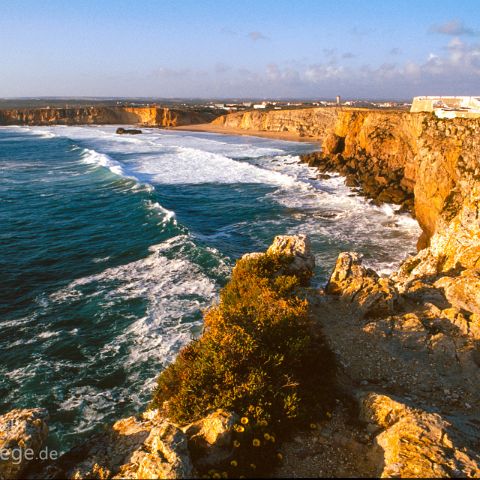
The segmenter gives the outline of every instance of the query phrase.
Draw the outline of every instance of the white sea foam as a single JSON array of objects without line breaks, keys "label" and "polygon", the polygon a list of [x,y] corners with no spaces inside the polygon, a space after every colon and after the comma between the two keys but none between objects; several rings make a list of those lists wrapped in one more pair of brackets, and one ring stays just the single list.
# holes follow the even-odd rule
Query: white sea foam
[{"label": "white sea foam", "polygon": [[84,162],[86,163],[104,167],[109,169],[113,173],[120,176],[127,177],[129,176],[125,173],[123,165],[119,162],[113,159],[107,155],[96,151],[91,149],[85,148],[82,157]]},{"label": "white sea foam", "polygon": [[162,206],[157,202],[155,202],[147,201],[146,204],[147,208],[161,213],[162,215],[162,224],[165,225],[171,222],[175,225],[177,225],[176,216],[175,212],[167,209]]},{"label": "white sea foam", "polygon": [[[115,135],[115,127],[72,127],[59,129],[59,127],[40,127],[34,130],[66,136],[87,146],[86,160],[109,169],[115,174],[137,180],[133,189],[154,188],[150,185],[220,183],[228,184],[245,183],[261,183],[278,187],[268,195],[274,201],[290,209],[290,215],[302,223],[301,228],[313,236],[320,235],[345,244],[378,244],[379,258],[373,266],[385,272],[395,267],[400,260],[399,235],[406,242],[413,245],[419,233],[417,222],[409,216],[396,214],[398,207],[390,205],[374,206],[363,198],[355,194],[346,186],[342,177],[335,175],[326,180],[317,178],[318,173],[315,169],[299,163],[299,157],[288,152],[289,142],[244,137],[240,138],[210,134],[164,131],[156,129],[145,129],[143,135],[132,137]],[[162,222],[176,221],[173,214],[154,202],[146,206],[164,214]],[[228,236],[229,232],[221,230],[208,236],[213,239]],[[111,157],[118,153],[122,155],[122,163]],[[388,253],[392,258],[387,261]],[[249,157],[248,161],[240,160]]]},{"label": "white sea foam", "polygon": [[92,259],[92,262],[97,263],[102,263],[108,261],[110,258],[110,256],[105,256],[107,257],[97,257]]},{"label": "white sea foam", "polygon": [[131,168],[136,176],[147,179],[148,182],[158,184],[191,184],[214,183],[232,184],[239,183],[261,183],[279,186],[290,186],[294,184],[295,180],[284,174],[255,166],[246,162],[234,160],[223,155],[186,147],[176,147],[173,151],[152,155],[143,155]]},{"label": "white sea foam", "polygon": [[[93,128],[89,127],[71,127],[58,131],[58,127],[41,127],[39,133],[65,136],[74,140],[90,144],[85,150],[84,161],[107,168],[114,174],[144,182],[160,184],[241,183],[262,183],[280,186],[292,186],[295,180],[285,174],[256,166],[244,161],[235,160],[241,158],[258,158],[268,155],[277,155],[284,152],[280,148],[227,142],[171,132],[150,131],[144,135],[133,137],[114,134],[114,127]],[[135,157],[121,163],[111,157],[115,153],[133,153]]]},{"label": "white sea foam", "polygon": [[[108,269],[98,274],[78,279],[72,282],[65,288],[50,296],[52,301],[61,301],[80,294],[85,287],[94,285],[94,291],[84,295],[100,298],[107,304],[132,299],[146,299],[147,305],[145,315],[131,323],[126,330],[101,349],[99,356],[114,354],[121,344],[128,346],[129,356],[122,362],[125,368],[132,368],[131,374],[135,375],[140,363],[155,364],[164,364],[172,359],[180,347],[189,341],[193,332],[200,327],[199,311],[208,305],[216,295],[216,284],[185,256],[184,249],[194,247],[187,236],[182,235],[171,239],[161,244],[150,247],[150,253],[146,258],[124,265]],[[141,387],[147,389],[152,385],[147,384]]]}]

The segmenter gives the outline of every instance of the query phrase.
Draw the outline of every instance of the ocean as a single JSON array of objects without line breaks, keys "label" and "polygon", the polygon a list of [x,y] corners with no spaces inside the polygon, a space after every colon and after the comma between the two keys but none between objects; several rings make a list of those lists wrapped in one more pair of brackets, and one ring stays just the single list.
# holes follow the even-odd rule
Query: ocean
[{"label": "ocean", "polygon": [[414,253],[420,227],[407,215],[396,215],[394,205],[375,206],[345,186],[343,179],[336,175],[320,180],[315,170],[299,162],[299,155],[318,149],[317,145],[260,138],[149,129],[139,136],[115,135],[116,126],[60,127],[0,127],[0,415],[13,408],[44,407],[50,411],[50,446],[63,451],[106,423],[142,410],[148,403],[157,374],[174,358],[179,349],[202,331],[201,312],[213,302],[228,279],[233,264],[243,253],[265,250],[277,234],[307,233],[311,238],[317,265],[315,285],[324,284],[339,252],[353,250],[363,254],[365,264],[384,274],[392,271],[408,253]]}]

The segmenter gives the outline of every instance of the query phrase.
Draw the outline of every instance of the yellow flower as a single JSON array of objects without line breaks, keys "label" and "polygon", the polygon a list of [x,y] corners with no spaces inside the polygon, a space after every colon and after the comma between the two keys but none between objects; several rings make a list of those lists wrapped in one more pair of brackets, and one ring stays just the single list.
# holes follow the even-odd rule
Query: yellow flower
[{"label": "yellow flower", "polygon": [[258,422],[260,426],[264,427],[268,426],[268,422],[265,420],[261,420]]},{"label": "yellow flower", "polygon": [[311,423],[310,426],[311,429],[316,429],[317,427],[318,426],[314,423]]},{"label": "yellow flower", "polygon": [[212,476],[212,478],[216,479],[220,479],[221,477],[222,476],[218,473],[214,473]]},{"label": "yellow flower", "polygon": [[270,441],[273,443],[275,443],[275,437],[272,435],[271,434]]},{"label": "yellow flower", "polygon": [[244,432],[245,430],[245,428],[241,425],[239,425],[235,427],[235,430],[240,433]]},{"label": "yellow flower", "polygon": [[233,442],[233,446],[236,448],[240,447],[240,442],[236,440]]},{"label": "yellow flower", "polygon": [[256,447],[260,446],[261,444],[260,440],[256,438],[254,438],[252,442],[253,446]]},{"label": "yellow flower", "polygon": [[266,433],[264,435],[265,440],[268,440],[266,441],[270,440],[271,437],[270,434]]},{"label": "yellow flower", "polygon": [[232,467],[236,467],[238,466],[238,462],[236,460],[232,460],[230,463],[230,464]]},{"label": "yellow flower", "polygon": [[241,419],[241,423],[244,425],[248,424],[249,421],[247,417],[242,417]]},{"label": "yellow flower", "polygon": [[283,455],[281,453],[277,453],[277,455],[276,455],[279,460],[283,460]]},{"label": "yellow flower", "polygon": [[332,417],[332,413],[328,412],[327,411],[326,415],[329,419],[330,418]]},{"label": "yellow flower", "polygon": [[250,467],[253,469],[256,469],[256,465],[252,463],[251,465],[250,463]]}]

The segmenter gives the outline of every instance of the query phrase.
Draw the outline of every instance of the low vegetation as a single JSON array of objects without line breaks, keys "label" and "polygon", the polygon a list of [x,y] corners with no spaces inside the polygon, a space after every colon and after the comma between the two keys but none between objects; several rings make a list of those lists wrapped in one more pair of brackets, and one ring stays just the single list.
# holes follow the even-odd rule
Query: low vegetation
[{"label": "low vegetation", "polygon": [[304,278],[286,273],[292,257],[264,254],[238,260],[231,279],[221,293],[219,303],[205,312],[205,334],[184,348],[173,363],[159,377],[151,406],[164,410],[168,417],[181,424],[194,421],[219,408],[239,413],[244,423],[235,427],[237,454],[230,463],[234,473],[258,474],[257,468],[265,466],[265,456],[277,455],[276,437],[281,436],[292,423],[307,422],[319,418],[328,407],[332,395],[333,361],[331,355],[314,329],[309,316],[309,306],[304,294]]}]

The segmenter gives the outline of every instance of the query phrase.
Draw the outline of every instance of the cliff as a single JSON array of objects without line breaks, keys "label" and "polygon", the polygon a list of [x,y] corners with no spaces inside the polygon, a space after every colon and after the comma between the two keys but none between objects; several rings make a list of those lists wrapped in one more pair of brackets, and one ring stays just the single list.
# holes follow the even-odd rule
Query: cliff
[{"label": "cliff", "polygon": [[349,185],[361,187],[364,193],[380,202],[387,201],[403,205],[414,213],[424,233],[419,242],[419,247],[426,247],[438,229],[445,229],[445,210],[451,212],[472,193],[473,186],[478,179],[478,168],[475,164],[478,154],[478,134],[480,130],[480,119],[440,119],[429,113],[417,113],[340,108],[310,108],[306,109],[240,112],[219,117],[212,122],[213,126],[247,131],[290,132],[297,134],[301,137],[322,142],[322,152],[306,156],[304,160],[322,171],[338,171],[346,176]]},{"label": "cliff", "polygon": [[230,129],[276,132],[287,132],[296,134],[302,137],[310,137],[316,139],[323,138],[326,133],[334,126],[338,115],[339,109],[333,108],[306,108],[308,109],[278,110],[260,111],[256,110],[241,112],[220,116],[211,122],[212,126]]},{"label": "cliff", "polygon": [[209,112],[174,109],[163,107],[112,107],[91,106],[87,107],[45,108],[0,110],[0,125],[81,125],[104,124],[138,124],[143,126],[160,127],[169,127],[194,124],[208,122],[215,118],[216,114]]},{"label": "cliff", "polygon": [[[314,113],[305,111],[271,112],[237,114],[230,119],[220,118],[217,122],[245,129],[292,129],[322,143],[322,152],[305,156],[304,160],[322,172],[337,171],[346,176],[348,182],[376,201],[391,201],[412,209],[423,230],[417,255],[409,258],[387,279],[361,266],[361,258],[353,252],[341,254],[324,292],[320,296],[316,317],[337,359],[341,388],[357,405],[360,414],[351,414],[341,403],[318,432],[305,434],[286,444],[283,451],[288,462],[277,471],[277,476],[357,475],[391,477],[477,477],[480,473],[480,437],[476,425],[480,403],[478,388],[480,381],[480,119],[440,119],[430,113],[419,113],[315,109],[315,115],[321,118],[319,125],[302,127],[301,120]],[[358,419],[365,423],[368,432],[351,426]]]}]

